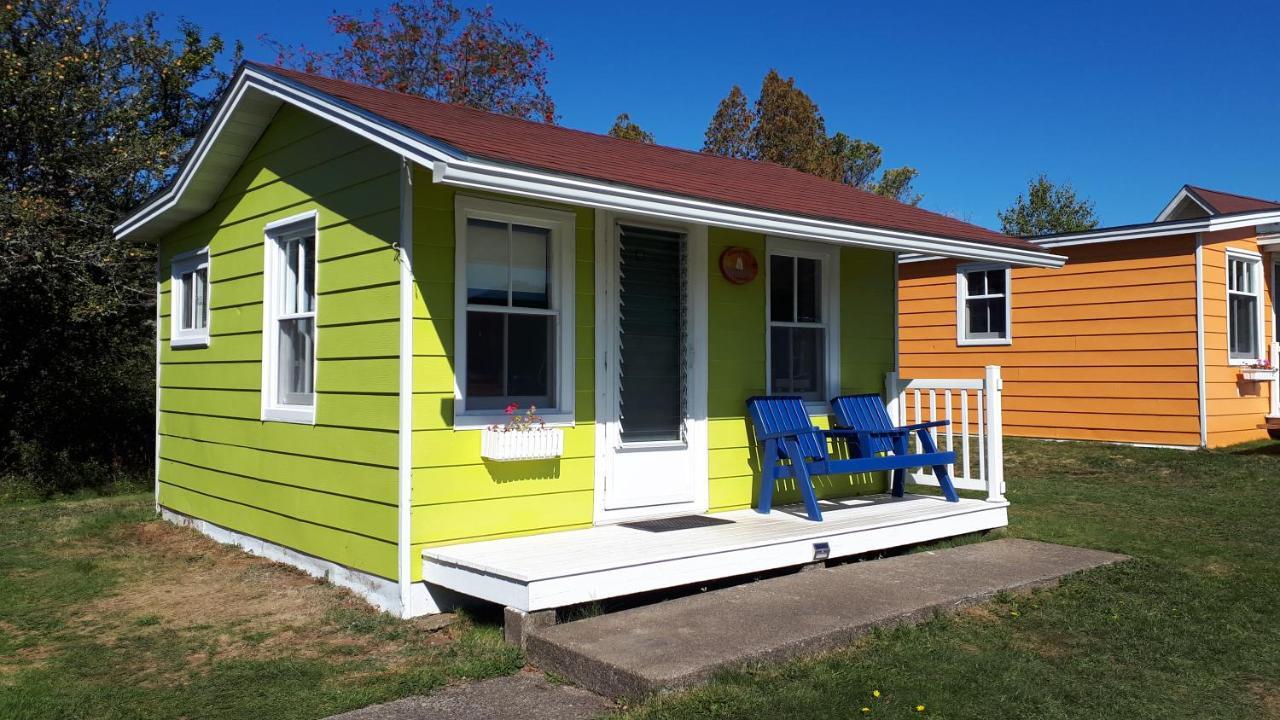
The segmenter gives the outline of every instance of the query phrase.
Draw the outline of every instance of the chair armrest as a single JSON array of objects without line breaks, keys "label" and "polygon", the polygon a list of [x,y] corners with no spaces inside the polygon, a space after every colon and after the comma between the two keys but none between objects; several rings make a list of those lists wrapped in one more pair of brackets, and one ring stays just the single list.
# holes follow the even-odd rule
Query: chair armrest
[{"label": "chair armrest", "polygon": [[939,420],[935,421],[918,423],[900,427],[898,430],[909,432],[916,431],[929,428],[946,426],[950,424],[950,420]]},{"label": "chair armrest", "polygon": [[779,439],[791,437],[795,437],[801,433],[810,432],[823,432],[820,428],[812,427],[808,431],[800,430],[794,430],[772,433],[756,433],[756,439],[762,441],[772,439]]}]

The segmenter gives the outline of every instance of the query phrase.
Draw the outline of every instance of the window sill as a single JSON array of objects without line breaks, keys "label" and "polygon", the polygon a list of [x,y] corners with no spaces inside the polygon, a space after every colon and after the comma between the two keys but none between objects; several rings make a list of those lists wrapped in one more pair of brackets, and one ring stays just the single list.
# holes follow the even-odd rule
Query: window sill
[{"label": "window sill", "polygon": [[1256,365],[1256,364],[1265,360],[1264,358],[1229,358],[1229,366],[1236,367]]},{"label": "window sill", "polygon": [[1008,346],[1013,344],[1012,338],[994,338],[992,339],[957,339],[957,346]]},{"label": "window sill", "polygon": [[263,422],[284,422],[298,424],[315,425],[315,412],[314,407],[268,407],[263,409],[262,418]]},{"label": "window sill", "polygon": [[210,338],[207,336],[194,336],[190,337],[177,337],[171,338],[170,343],[171,349],[185,349],[208,348],[210,344]]},{"label": "window sill", "polygon": [[[495,414],[478,414],[458,415],[454,417],[453,428],[456,431],[483,430],[492,425],[506,425],[511,416],[501,413]],[[576,424],[572,413],[544,413],[540,415],[548,428],[571,428]]]}]

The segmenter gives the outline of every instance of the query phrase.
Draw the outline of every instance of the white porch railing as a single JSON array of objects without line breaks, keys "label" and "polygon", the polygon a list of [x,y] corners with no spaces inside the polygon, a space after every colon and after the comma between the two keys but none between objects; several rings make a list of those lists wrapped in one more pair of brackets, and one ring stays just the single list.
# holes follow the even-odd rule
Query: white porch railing
[{"label": "white porch railing", "polygon": [[[1005,489],[1003,455],[1002,406],[1002,383],[999,366],[986,366],[983,379],[907,379],[890,372],[886,377],[886,391],[890,415],[902,424],[940,420],[951,421],[946,427],[930,429],[939,449],[957,452],[957,462],[948,468],[956,488],[985,491],[989,501],[1003,501]],[[936,486],[937,482],[930,468],[908,470],[909,482]],[[920,451],[918,437],[913,434],[914,450]]]},{"label": "white porch railing", "polygon": [[[1270,408],[1269,417],[1273,418],[1280,417],[1280,375],[1278,375],[1271,380],[1269,389],[1270,399]],[[1280,342],[1271,342],[1269,357],[1272,368],[1280,368]]]}]

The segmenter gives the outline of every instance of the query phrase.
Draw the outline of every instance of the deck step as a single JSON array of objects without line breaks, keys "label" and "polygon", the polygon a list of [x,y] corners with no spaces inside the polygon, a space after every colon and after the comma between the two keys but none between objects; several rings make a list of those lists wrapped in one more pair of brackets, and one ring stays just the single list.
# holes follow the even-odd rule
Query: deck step
[{"label": "deck step", "polygon": [[532,663],[565,676],[583,687],[611,697],[633,699],[702,682],[723,667],[758,661],[775,661],[837,647],[875,628],[922,620],[939,611],[952,610],[990,598],[997,593],[1053,584],[1064,575],[1125,560],[1123,555],[1018,539],[1005,539],[779,577],[531,631],[525,644]]}]

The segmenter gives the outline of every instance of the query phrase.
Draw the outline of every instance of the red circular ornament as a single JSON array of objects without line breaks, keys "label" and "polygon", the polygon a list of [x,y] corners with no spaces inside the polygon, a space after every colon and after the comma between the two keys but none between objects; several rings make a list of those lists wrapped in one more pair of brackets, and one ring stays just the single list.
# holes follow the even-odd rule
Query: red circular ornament
[{"label": "red circular ornament", "polygon": [[729,247],[724,250],[720,257],[720,269],[725,279],[734,284],[747,284],[756,278],[758,273],[758,263],[754,256],[749,249],[741,247]]}]

